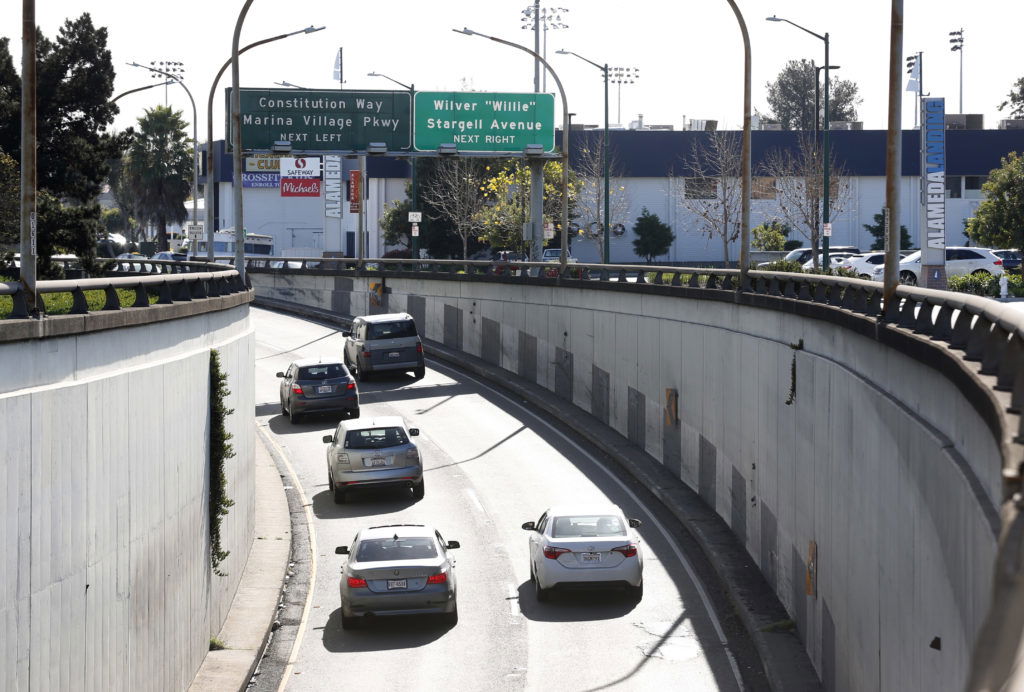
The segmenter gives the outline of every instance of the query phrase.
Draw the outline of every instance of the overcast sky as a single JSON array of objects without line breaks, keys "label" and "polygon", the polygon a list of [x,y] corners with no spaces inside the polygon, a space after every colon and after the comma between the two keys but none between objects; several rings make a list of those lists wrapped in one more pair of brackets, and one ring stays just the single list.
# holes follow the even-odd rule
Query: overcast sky
[{"label": "overcast sky", "polygon": [[[410,0],[277,2],[254,0],[243,25],[241,45],[313,25],[327,27],[323,32],[293,37],[255,48],[241,58],[241,84],[245,87],[271,87],[282,80],[307,88],[339,88],[331,73],[339,46],[344,48],[345,89],[398,89],[385,79],[366,76],[374,70],[424,91],[461,90],[520,92],[533,91],[533,60],[529,55],[484,39],[453,33],[451,29],[465,27],[532,46],[534,33],[521,27],[526,0]],[[558,48],[570,49],[595,62],[640,69],[639,82],[621,85],[621,120],[625,125],[642,113],[646,124],[672,124],[679,130],[684,118],[718,119],[721,128],[736,129],[742,124],[742,45],[737,23],[726,1],[636,0],[562,0],[564,28],[547,31],[547,55],[562,81],[575,122],[603,123],[603,91],[600,71],[574,57],[554,54]],[[214,74],[230,56],[232,34],[242,0],[179,0],[173,3],[126,3],[121,0],[36,0],[37,21],[46,37],[55,38],[63,21],[89,11],[95,24],[107,28],[116,72],[115,94],[152,82],[149,72],[125,63],[176,60],[185,64],[185,82],[196,98],[200,141],[205,140],[206,105]],[[884,129],[887,116],[887,71],[890,1],[837,2],[830,0],[739,0],[752,39],[754,108],[767,112],[765,83],[774,79],[787,60],[806,58],[823,65],[823,42],[785,23],[768,23],[764,17],[775,13],[821,35],[830,31],[832,63],[841,67],[836,76],[857,82],[863,101],[858,112],[867,129]],[[923,50],[925,91],[947,98],[947,112],[959,112],[959,55],[949,52],[949,31],[964,28],[963,111],[984,114],[986,127],[993,128],[1008,114],[996,111],[1015,81],[1024,75],[1018,43],[1024,23],[1024,3],[1017,0],[905,0],[904,56]],[[133,124],[149,107],[164,103],[164,88],[155,88],[121,98],[117,130]],[[20,72],[22,4],[9,0],[0,3],[0,34],[9,37],[16,66]],[[223,86],[230,84],[229,68],[214,99],[214,139],[224,138]],[[168,89],[168,103],[191,119],[192,107],[181,87]],[[904,91],[903,120],[905,127],[913,126],[913,94]],[[610,119],[618,121],[619,86],[610,86]]]}]

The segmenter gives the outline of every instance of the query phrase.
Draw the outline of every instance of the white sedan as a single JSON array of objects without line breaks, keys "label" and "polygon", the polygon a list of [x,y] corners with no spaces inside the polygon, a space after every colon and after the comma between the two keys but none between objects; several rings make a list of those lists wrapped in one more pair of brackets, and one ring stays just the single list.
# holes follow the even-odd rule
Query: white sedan
[{"label": "white sedan", "polygon": [[639,601],[643,594],[643,555],[640,539],[635,530],[640,524],[639,519],[627,519],[618,505],[601,505],[555,506],[544,512],[538,520],[524,523],[521,527],[529,532],[530,573],[537,601],[546,601],[553,589],[577,586],[590,587],[624,587],[634,600]]}]

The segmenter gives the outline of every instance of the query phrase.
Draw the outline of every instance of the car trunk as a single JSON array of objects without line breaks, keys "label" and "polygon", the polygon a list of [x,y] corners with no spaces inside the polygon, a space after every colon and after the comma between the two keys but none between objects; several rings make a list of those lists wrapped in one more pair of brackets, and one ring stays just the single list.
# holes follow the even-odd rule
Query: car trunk
[{"label": "car trunk", "polygon": [[416,465],[419,460],[418,454],[413,446],[409,445],[396,450],[392,447],[384,449],[346,449],[345,452],[349,458],[351,466],[350,470],[354,472],[375,470],[383,468],[399,468]]},{"label": "car trunk", "polygon": [[350,576],[365,579],[370,592],[378,593],[401,591],[406,592],[422,590],[426,585],[429,576],[439,573],[445,559],[439,556],[435,558],[388,562],[386,566],[373,567],[374,563],[352,563],[349,567]]},{"label": "car trunk", "polygon": [[557,561],[564,567],[576,569],[604,568],[617,566],[628,558],[618,552],[613,552],[613,548],[629,545],[631,540],[626,536],[616,536],[612,537],[585,537],[553,539],[551,544],[558,547],[567,548],[571,551],[558,556]]},{"label": "car trunk", "polygon": [[364,350],[370,353],[369,362],[373,365],[385,365],[390,363],[414,362],[418,359],[417,350],[417,339],[413,337],[402,337],[391,339],[377,339],[364,342]]},{"label": "car trunk", "polygon": [[[324,397],[334,397],[346,393],[350,380],[344,377],[319,380],[297,380],[293,386],[299,386],[302,390],[303,396],[313,399]],[[351,393],[355,393],[354,387]]]}]

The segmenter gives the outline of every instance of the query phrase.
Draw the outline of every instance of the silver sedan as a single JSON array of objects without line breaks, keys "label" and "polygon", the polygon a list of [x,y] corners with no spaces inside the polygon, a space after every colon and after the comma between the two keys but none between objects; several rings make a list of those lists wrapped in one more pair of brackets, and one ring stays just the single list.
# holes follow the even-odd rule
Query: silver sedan
[{"label": "silver sedan", "polygon": [[450,626],[458,622],[457,595],[454,569],[455,561],[448,552],[460,546],[458,541],[445,541],[437,530],[425,525],[397,524],[362,529],[356,536],[351,546],[338,546],[335,553],[350,556],[342,571],[340,583],[341,621],[343,629],[351,629],[363,623],[367,617],[393,615],[440,614]]}]

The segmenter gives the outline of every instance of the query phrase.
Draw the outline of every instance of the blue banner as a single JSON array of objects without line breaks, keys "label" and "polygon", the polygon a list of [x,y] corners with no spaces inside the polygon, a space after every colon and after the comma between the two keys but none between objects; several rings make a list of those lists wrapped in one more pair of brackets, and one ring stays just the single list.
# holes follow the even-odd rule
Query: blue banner
[{"label": "blue banner", "polygon": [[267,188],[278,189],[280,185],[280,178],[279,173],[263,172],[242,172],[242,184],[243,188]]}]

